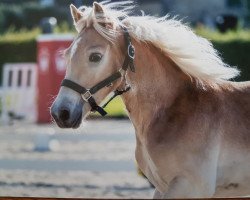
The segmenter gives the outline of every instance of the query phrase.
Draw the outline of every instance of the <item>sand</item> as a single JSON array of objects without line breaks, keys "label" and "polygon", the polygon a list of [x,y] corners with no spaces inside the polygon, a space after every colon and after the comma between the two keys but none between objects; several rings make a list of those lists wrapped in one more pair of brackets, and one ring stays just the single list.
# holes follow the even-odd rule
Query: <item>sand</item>
[{"label": "sand", "polygon": [[86,197],[121,198],[151,198],[153,194],[153,190],[148,181],[137,173],[137,166],[134,157],[135,142],[134,129],[128,120],[92,120],[83,124],[80,129],[74,130],[62,130],[51,124],[42,125],[30,124],[18,122],[11,126],[0,126],[0,196],[25,196],[48,197]]}]

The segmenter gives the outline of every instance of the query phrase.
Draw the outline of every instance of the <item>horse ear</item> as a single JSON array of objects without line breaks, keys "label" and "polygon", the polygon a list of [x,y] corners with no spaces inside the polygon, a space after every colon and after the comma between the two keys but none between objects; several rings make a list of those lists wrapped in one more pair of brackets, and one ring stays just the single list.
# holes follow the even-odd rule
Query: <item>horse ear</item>
[{"label": "horse ear", "polygon": [[93,9],[95,14],[100,13],[98,14],[104,13],[104,9],[103,9],[102,5],[97,2],[93,2]]},{"label": "horse ear", "polygon": [[75,24],[80,20],[82,16],[81,11],[76,8],[72,3],[70,6],[70,8],[71,14]]},{"label": "horse ear", "polygon": [[94,14],[96,19],[99,19],[98,22],[100,25],[109,29],[113,29],[113,25],[110,21],[106,16],[105,14],[105,10],[102,5],[96,2],[93,3],[93,8]]}]

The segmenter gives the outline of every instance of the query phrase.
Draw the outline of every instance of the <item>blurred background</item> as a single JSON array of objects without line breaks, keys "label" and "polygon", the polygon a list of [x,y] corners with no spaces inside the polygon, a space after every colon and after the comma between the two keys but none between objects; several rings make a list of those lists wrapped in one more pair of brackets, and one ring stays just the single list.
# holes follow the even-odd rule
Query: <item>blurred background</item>
[{"label": "blurred background", "polygon": [[[59,88],[60,83],[64,76],[66,66],[61,52],[70,45],[76,33],[73,26],[68,5],[72,3],[78,7],[82,5],[92,5],[93,0],[0,0],[0,196],[27,196],[50,197],[95,197],[152,198],[153,188],[138,170],[134,157],[135,141],[134,129],[128,119],[121,99],[117,98],[107,108],[109,115],[103,119],[94,114],[77,130],[65,130],[57,128],[51,121],[49,108]],[[242,73],[235,81],[243,81],[250,80],[250,0],[159,0],[136,0],[137,7],[133,14],[141,14],[143,10],[146,14],[161,16],[168,14],[173,17],[177,16],[192,27],[196,33],[210,40],[221,55],[226,63],[238,67]]]}]

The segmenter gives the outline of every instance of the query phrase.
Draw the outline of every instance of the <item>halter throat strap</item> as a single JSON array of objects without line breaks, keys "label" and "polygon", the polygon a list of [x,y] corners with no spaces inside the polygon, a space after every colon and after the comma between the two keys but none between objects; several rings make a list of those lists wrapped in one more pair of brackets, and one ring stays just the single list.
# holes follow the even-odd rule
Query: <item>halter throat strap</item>
[{"label": "halter throat strap", "polygon": [[131,39],[128,31],[126,27],[122,27],[124,35],[125,43],[127,47],[126,53],[125,55],[125,59],[122,66],[120,70],[114,73],[92,87],[92,88],[88,89],[68,79],[64,79],[61,84],[61,86],[67,87],[71,89],[80,94],[82,98],[84,101],[89,103],[92,109],[90,110],[92,111],[100,113],[104,117],[107,113],[103,108],[113,99],[117,96],[122,94],[125,92],[129,91],[130,87],[128,87],[123,90],[116,90],[114,91],[114,95],[105,103],[103,107],[98,106],[93,96],[92,95],[99,91],[101,89],[108,86],[112,85],[112,83],[120,78],[124,75],[128,68],[129,67],[132,72],[135,72],[134,62],[135,54],[135,49],[131,42]]}]

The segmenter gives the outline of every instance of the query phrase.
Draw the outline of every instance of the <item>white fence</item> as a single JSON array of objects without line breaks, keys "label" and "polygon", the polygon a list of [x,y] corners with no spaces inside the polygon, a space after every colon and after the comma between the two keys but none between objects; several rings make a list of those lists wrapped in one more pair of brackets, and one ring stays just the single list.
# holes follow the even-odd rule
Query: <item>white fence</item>
[{"label": "white fence", "polygon": [[0,91],[1,121],[5,123],[9,121],[12,118],[17,118],[24,119],[31,122],[35,122],[37,114],[36,103],[36,92],[37,88],[36,84],[37,76],[37,65],[34,63],[16,63],[14,64],[5,64],[3,70],[3,86]]}]

